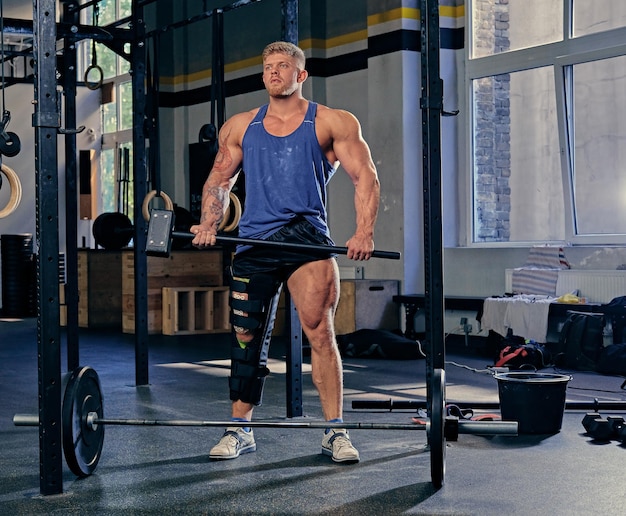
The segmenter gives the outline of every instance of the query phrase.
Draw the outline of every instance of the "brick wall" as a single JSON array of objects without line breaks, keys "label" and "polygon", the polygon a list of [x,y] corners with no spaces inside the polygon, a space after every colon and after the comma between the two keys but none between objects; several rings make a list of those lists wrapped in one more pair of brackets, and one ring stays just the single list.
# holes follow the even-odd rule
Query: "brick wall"
[{"label": "brick wall", "polygon": [[[475,240],[480,242],[499,241],[508,241],[510,237],[510,189],[509,180],[511,171],[510,148],[510,73],[482,78],[474,81],[474,164]],[[476,5],[474,16],[474,43],[478,55],[493,55],[509,49],[509,25],[508,0],[480,0]]]}]

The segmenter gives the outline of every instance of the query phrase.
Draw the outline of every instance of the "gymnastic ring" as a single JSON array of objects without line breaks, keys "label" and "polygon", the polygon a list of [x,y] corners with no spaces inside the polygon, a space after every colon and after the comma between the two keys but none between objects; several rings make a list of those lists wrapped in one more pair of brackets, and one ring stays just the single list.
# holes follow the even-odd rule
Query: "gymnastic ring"
[{"label": "gymnastic ring", "polygon": [[11,191],[9,200],[7,204],[0,212],[0,218],[4,218],[13,213],[21,201],[22,195],[22,187],[18,176],[12,169],[5,164],[1,164],[1,172],[7,177]]},{"label": "gymnastic ring", "polygon": [[[142,213],[145,221],[149,222],[150,218],[150,214],[149,205],[153,198],[157,196],[157,191],[153,190],[148,193],[144,199],[142,206]],[[164,200],[165,206],[165,210],[173,211],[173,203],[170,197],[162,191],[158,195],[160,197]]]},{"label": "gymnastic ring", "polygon": [[[230,199],[229,209],[231,205],[231,203],[234,208],[234,214],[232,222],[223,228],[223,231],[230,232],[237,228],[242,214],[242,206],[240,201],[238,197],[233,193],[231,191],[229,195]],[[224,216],[223,222],[227,220],[228,216]]]},{"label": "gymnastic ring", "polygon": [[[101,67],[97,65],[91,64],[86,70],[84,74],[84,82],[87,88],[93,91],[97,90],[102,86],[103,82],[103,71]],[[88,74],[93,70],[98,70],[98,80],[94,82],[90,82],[88,79]]]},{"label": "gymnastic ring", "polygon": [[230,205],[230,201],[223,215],[222,219],[218,225],[218,231],[224,230],[223,229],[227,222],[230,217],[231,208]]}]

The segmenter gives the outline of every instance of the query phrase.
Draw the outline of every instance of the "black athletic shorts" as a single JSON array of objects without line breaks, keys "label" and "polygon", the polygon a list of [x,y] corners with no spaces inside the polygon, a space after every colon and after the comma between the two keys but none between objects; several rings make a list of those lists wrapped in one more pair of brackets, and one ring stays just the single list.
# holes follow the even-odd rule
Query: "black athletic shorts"
[{"label": "black athletic shorts", "polygon": [[[255,274],[262,273],[274,275],[278,281],[282,282],[287,280],[292,273],[302,265],[309,262],[331,258],[336,255],[327,251],[301,250],[294,251],[273,247],[256,246],[235,254],[232,265],[232,274],[236,277],[247,278]],[[321,232],[305,219],[297,216],[294,220],[270,236],[266,240],[295,243],[316,244],[327,246],[334,245],[333,241]]]}]

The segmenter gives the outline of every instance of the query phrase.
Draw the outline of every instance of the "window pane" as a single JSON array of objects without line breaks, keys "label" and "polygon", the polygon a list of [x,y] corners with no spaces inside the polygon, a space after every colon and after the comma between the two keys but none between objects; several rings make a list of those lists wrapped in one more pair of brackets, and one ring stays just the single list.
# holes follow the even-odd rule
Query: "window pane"
[{"label": "window pane", "polygon": [[119,129],[122,130],[131,129],[133,120],[132,101],[132,83],[130,81],[120,84],[118,91],[119,91],[120,106],[121,112],[120,111],[121,123]]},{"label": "window pane", "polygon": [[116,4],[117,4],[116,0],[101,0],[97,5],[99,6],[98,19],[98,25],[103,26],[108,25],[112,23],[117,20]]},{"label": "window pane", "polygon": [[112,212],[117,211],[116,199],[115,192],[116,188],[115,181],[116,174],[115,169],[115,149],[108,149],[106,150],[102,150],[100,159],[101,167],[100,182],[101,204],[103,212]]},{"label": "window pane", "polygon": [[[129,61],[121,57],[117,57],[118,62],[119,74],[121,75],[126,74],[130,74],[131,67]],[[125,46],[125,50],[129,55],[130,53],[130,45],[128,44],[126,45]]]},{"label": "window pane", "polygon": [[512,50],[517,50],[562,40],[563,14],[563,0],[472,0],[473,29],[472,38],[472,57],[482,57]]},{"label": "window pane", "polygon": [[132,0],[119,0],[119,18],[125,18],[131,16],[132,12]]},{"label": "window pane", "polygon": [[626,26],[626,2],[623,0],[595,0],[591,2],[588,0],[574,0],[573,19],[574,25],[573,30],[574,36],[578,36],[610,30]]},{"label": "window pane", "polygon": [[[104,79],[109,79],[115,77],[117,74],[117,65],[116,65],[118,57],[114,52],[107,47],[97,42],[96,47],[96,58],[98,66],[102,69]],[[89,59],[89,63],[93,63],[92,52],[90,48]]]},{"label": "window pane", "polygon": [[473,80],[474,140],[473,144],[474,162],[474,242],[515,242],[564,240],[564,212],[553,72],[551,67],[531,70]]},{"label": "window pane", "polygon": [[574,66],[574,81],[575,173],[574,180],[577,234],[603,234],[626,233],[626,144],[626,117],[626,78],[623,73],[626,68],[626,57],[620,57],[580,64]]},{"label": "window pane", "polygon": [[118,130],[117,120],[118,122],[117,109],[117,101],[113,101],[101,106],[102,117],[103,131],[105,133],[112,133]]},{"label": "window pane", "polygon": [[133,181],[132,162],[132,143],[124,143],[115,148],[103,149],[101,153],[101,166],[100,185],[101,203],[103,212],[121,212],[127,214],[133,221],[134,213]]},{"label": "window pane", "polygon": [[134,216],[133,171],[132,164],[133,162],[132,143],[124,143],[120,145],[118,154],[119,178],[117,186],[118,190],[119,207],[119,211],[126,214],[133,220]]}]

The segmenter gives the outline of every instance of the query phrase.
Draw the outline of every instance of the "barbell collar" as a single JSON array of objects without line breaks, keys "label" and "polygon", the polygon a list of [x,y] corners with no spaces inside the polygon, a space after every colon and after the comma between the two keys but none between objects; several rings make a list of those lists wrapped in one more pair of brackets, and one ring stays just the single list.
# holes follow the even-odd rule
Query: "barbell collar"
[{"label": "barbell collar", "polygon": [[16,426],[39,426],[39,419],[37,415],[29,414],[15,414],[13,417],[13,424]]},{"label": "barbell collar", "polygon": [[514,436],[518,435],[518,421],[482,421],[460,420],[458,422],[458,430],[459,434],[488,435],[505,435]]}]

